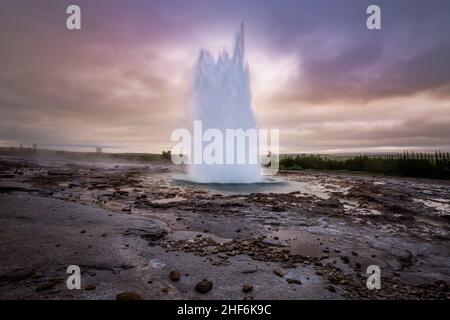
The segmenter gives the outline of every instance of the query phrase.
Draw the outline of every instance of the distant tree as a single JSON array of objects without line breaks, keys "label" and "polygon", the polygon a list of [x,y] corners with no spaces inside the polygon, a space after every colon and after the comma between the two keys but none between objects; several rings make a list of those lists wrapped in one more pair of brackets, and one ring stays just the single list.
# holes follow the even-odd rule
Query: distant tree
[{"label": "distant tree", "polygon": [[360,171],[378,173],[390,175],[395,175],[417,177],[429,178],[450,179],[450,154],[441,152],[429,153],[405,152],[386,156],[372,155],[361,155],[345,160],[333,159],[319,155],[307,155],[305,154],[293,156],[283,156],[279,163],[281,169],[287,169],[300,170],[304,169],[327,170],[337,170]]},{"label": "distant tree", "polygon": [[170,149],[169,151],[164,151],[163,149],[162,154],[163,159],[170,160],[171,160],[171,153]]}]

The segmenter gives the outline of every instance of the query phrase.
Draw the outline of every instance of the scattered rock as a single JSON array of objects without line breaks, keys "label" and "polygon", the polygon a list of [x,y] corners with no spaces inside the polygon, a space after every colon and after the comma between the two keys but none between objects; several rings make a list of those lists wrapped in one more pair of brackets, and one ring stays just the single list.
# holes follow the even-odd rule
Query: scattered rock
[{"label": "scattered rock", "polygon": [[132,210],[131,207],[124,207],[124,209],[123,207],[121,211],[123,212],[130,213],[131,213]]},{"label": "scattered rock", "polygon": [[285,280],[290,284],[297,284],[302,285],[302,284],[301,280],[293,278],[289,278]]},{"label": "scattered rock", "polygon": [[336,293],[336,290],[334,286],[330,285],[329,284],[326,288],[327,290],[334,293],[335,291]]},{"label": "scattered rock", "polygon": [[42,291],[52,289],[56,284],[49,282],[47,283],[43,283],[38,285],[35,290],[38,291]]},{"label": "scattered rock", "polygon": [[96,285],[92,283],[91,283],[87,285],[86,284],[85,290],[90,291],[94,290],[96,289]]},{"label": "scattered rock", "polygon": [[252,285],[248,284],[244,284],[242,289],[244,293],[245,292],[246,293],[252,291],[253,287]]},{"label": "scattered rock", "polygon": [[169,275],[169,278],[173,281],[178,281],[180,279],[181,275],[178,271],[171,271]]},{"label": "scattered rock", "polygon": [[346,256],[342,256],[340,257],[343,262],[348,264],[350,261],[350,259]]},{"label": "scattered rock", "polygon": [[138,294],[134,292],[125,292],[121,293],[116,296],[116,300],[142,300],[141,296]]},{"label": "scattered rock", "polygon": [[197,283],[195,287],[195,290],[200,293],[205,294],[211,290],[213,286],[213,282],[206,279],[203,279],[203,280]]},{"label": "scattered rock", "polygon": [[285,272],[280,269],[273,269],[273,273],[280,277],[284,277],[285,273]]},{"label": "scattered rock", "polygon": [[56,285],[62,282],[62,280],[58,279],[54,279],[52,280],[47,281],[49,282],[42,283],[37,286],[35,290],[37,291],[41,291],[53,289]]},{"label": "scattered rock", "polygon": [[243,269],[242,274],[248,274],[255,273],[259,270],[257,269],[250,269],[246,270],[244,270]]}]

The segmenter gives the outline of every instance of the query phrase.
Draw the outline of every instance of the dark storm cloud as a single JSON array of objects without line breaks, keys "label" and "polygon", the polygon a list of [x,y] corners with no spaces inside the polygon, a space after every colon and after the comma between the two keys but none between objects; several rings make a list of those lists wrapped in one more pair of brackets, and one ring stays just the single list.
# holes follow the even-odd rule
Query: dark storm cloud
[{"label": "dark storm cloud", "polygon": [[[332,100],[365,101],[393,96],[407,96],[429,90],[439,96],[448,96],[450,81],[450,29],[450,2],[446,1],[429,2],[425,1],[337,1],[330,5],[324,2],[300,2],[292,3],[295,8],[287,6],[282,9],[300,13],[294,19],[292,13],[284,16],[283,12],[276,12],[272,19],[275,26],[272,30],[267,30],[268,37],[277,45],[272,47],[279,52],[291,51],[297,53],[302,66],[298,76],[282,95],[273,98],[290,102],[307,100],[319,103]],[[365,26],[365,8],[372,3],[380,4],[382,16],[382,30],[370,31]]]},{"label": "dark storm cloud", "polygon": [[432,47],[411,57],[395,60],[385,61],[382,57],[382,48],[377,45],[356,46],[339,53],[332,60],[310,57],[305,59],[302,77],[293,83],[291,88],[279,96],[274,97],[274,100],[283,100],[289,102],[301,101],[305,100],[319,103],[340,100],[350,101],[354,100],[364,102],[394,96],[408,96],[427,91],[437,98],[450,99],[450,41],[446,43],[438,43]]},{"label": "dark storm cloud", "polygon": [[[245,21],[249,58],[263,56],[263,63],[250,65],[251,74],[263,77],[269,75],[269,81],[254,82],[254,92],[265,94],[253,98],[258,102],[257,117],[265,124],[278,126],[286,137],[286,145],[331,148],[443,144],[449,137],[450,119],[444,115],[450,111],[444,106],[450,99],[450,1],[396,1],[340,0],[336,1],[184,0],[157,1],[123,0],[33,1],[17,0],[2,2],[0,13],[0,140],[8,143],[39,142],[55,145],[59,144],[86,145],[93,143],[104,145],[132,145],[143,152],[152,142],[156,152],[168,141],[172,129],[183,124],[184,111],[188,102],[193,67],[199,48],[218,39],[229,40],[240,21]],[[65,29],[65,8],[74,2],[82,7],[82,32],[71,32]],[[369,32],[366,27],[366,9],[369,4],[379,4],[382,12],[382,30]],[[387,108],[388,99],[408,99],[407,106]],[[293,61],[291,74],[284,63],[282,69],[274,68],[287,57]],[[283,73],[290,75],[284,84],[276,86]]]}]

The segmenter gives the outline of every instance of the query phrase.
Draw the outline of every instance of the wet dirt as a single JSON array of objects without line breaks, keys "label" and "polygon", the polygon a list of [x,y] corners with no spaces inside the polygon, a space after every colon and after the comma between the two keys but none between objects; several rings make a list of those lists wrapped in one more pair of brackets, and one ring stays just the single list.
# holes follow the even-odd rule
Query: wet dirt
[{"label": "wet dirt", "polygon": [[[0,159],[0,215],[1,221],[0,244],[3,256],[7,257],[0,267],[0,298],[77,299],[112,299],[121,291],[134,290],[147,299],[197,298],[199,293],[194,290],[196,280],[207,278],[215,283],[213,289],[202,297],[243,299],[242,282],[253,284],[252,297],[256,299],[343,299],[350,298],[449,299],[450,263],[450,182],[443,181],[308,171],[296,172],[281,172],[273,178],[277,183],[256,186],[204,185],[181,182],[174,177],[184,174],[184,168],[166,162],[126,163],[86,161],[59,159],[36,160],[32,157],[13,157],[3,155]],[[95,289],[77,293],[67,290],[64,281],[52,281],[66,278],[64,267],[70,261],[85,266],[89,281],[95,283]],[[382,290],[369,290],[366,286],[368,265],[379,265],[382,273]],[[168,275],[174,269],[184,276],[175,284],[170,282]],[[36,273],[47,275],[44,280],[32,277]],[[36,239],[40,240],[45,246],[34,248]],[[62,255],[56,244],[64,245],[66,249]],[[96,253],[81,252],[79,245]],[[282,277],[275,275],[273,269],[281,269]],[[96,233],[86,237],[90,228]],[[41,284],[44,290],[35,290]],[[134,266],[126,269],[118,266]]]}]

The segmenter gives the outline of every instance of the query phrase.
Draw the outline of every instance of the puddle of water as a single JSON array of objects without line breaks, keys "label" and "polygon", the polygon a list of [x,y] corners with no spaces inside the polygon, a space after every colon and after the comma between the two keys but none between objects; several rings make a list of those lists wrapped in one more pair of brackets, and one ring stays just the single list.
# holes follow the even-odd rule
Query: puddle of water
[{"label": "puddle of water", "polygon": [[277,177],[277,179],[271,178],[266,178],[267,180],[261,183],[245,184],[202,184],[175,178],[173,180],[176,184],[196,190],[219,192],[225,194],[242,194],[261,193],[265,194],[272,193],[281,194],[295,192],[301,192],[302,194],[315,196],[322,199],[329,199],[332,192],[341,192],[342,194],[346,194],[349,188],[330,184],[323,185],[323,181],[313,181],[306,179],[304,181],[300,181],[285,179],[282,177]]},{"label": "puddle of water", "polygon": [[323,249],[329,245],[329,240],[322,236],[305,231],[281,230],[276,231],[270,231],[270,240],[274,239],[289,247],[291,254],[314,257],[318,257],[324,254]]},{"label": "puddle of water", "polygon": [[182,197],[174,197],[170,198],[166,198],[154,200],[153,199],[152,203],[157,204],[165,204],[172,203],[176,202],[185,201],[186,199]]},{"label": "puddle of water", "polygon": [[215,191],[226,193],[239,194],[262,193],[270,193],[272,192],[283,193],[287,191],[280,192],[280,189],[286,190],[287,182],[271,178],[265,178],[261,182],[245,184],[232,184],[210,183],[200,183],[188,180],[183,176],[177,176],[173,177],[173,181],[178,184],[187,187],[194,189],[206,191],[210,190]]}]

